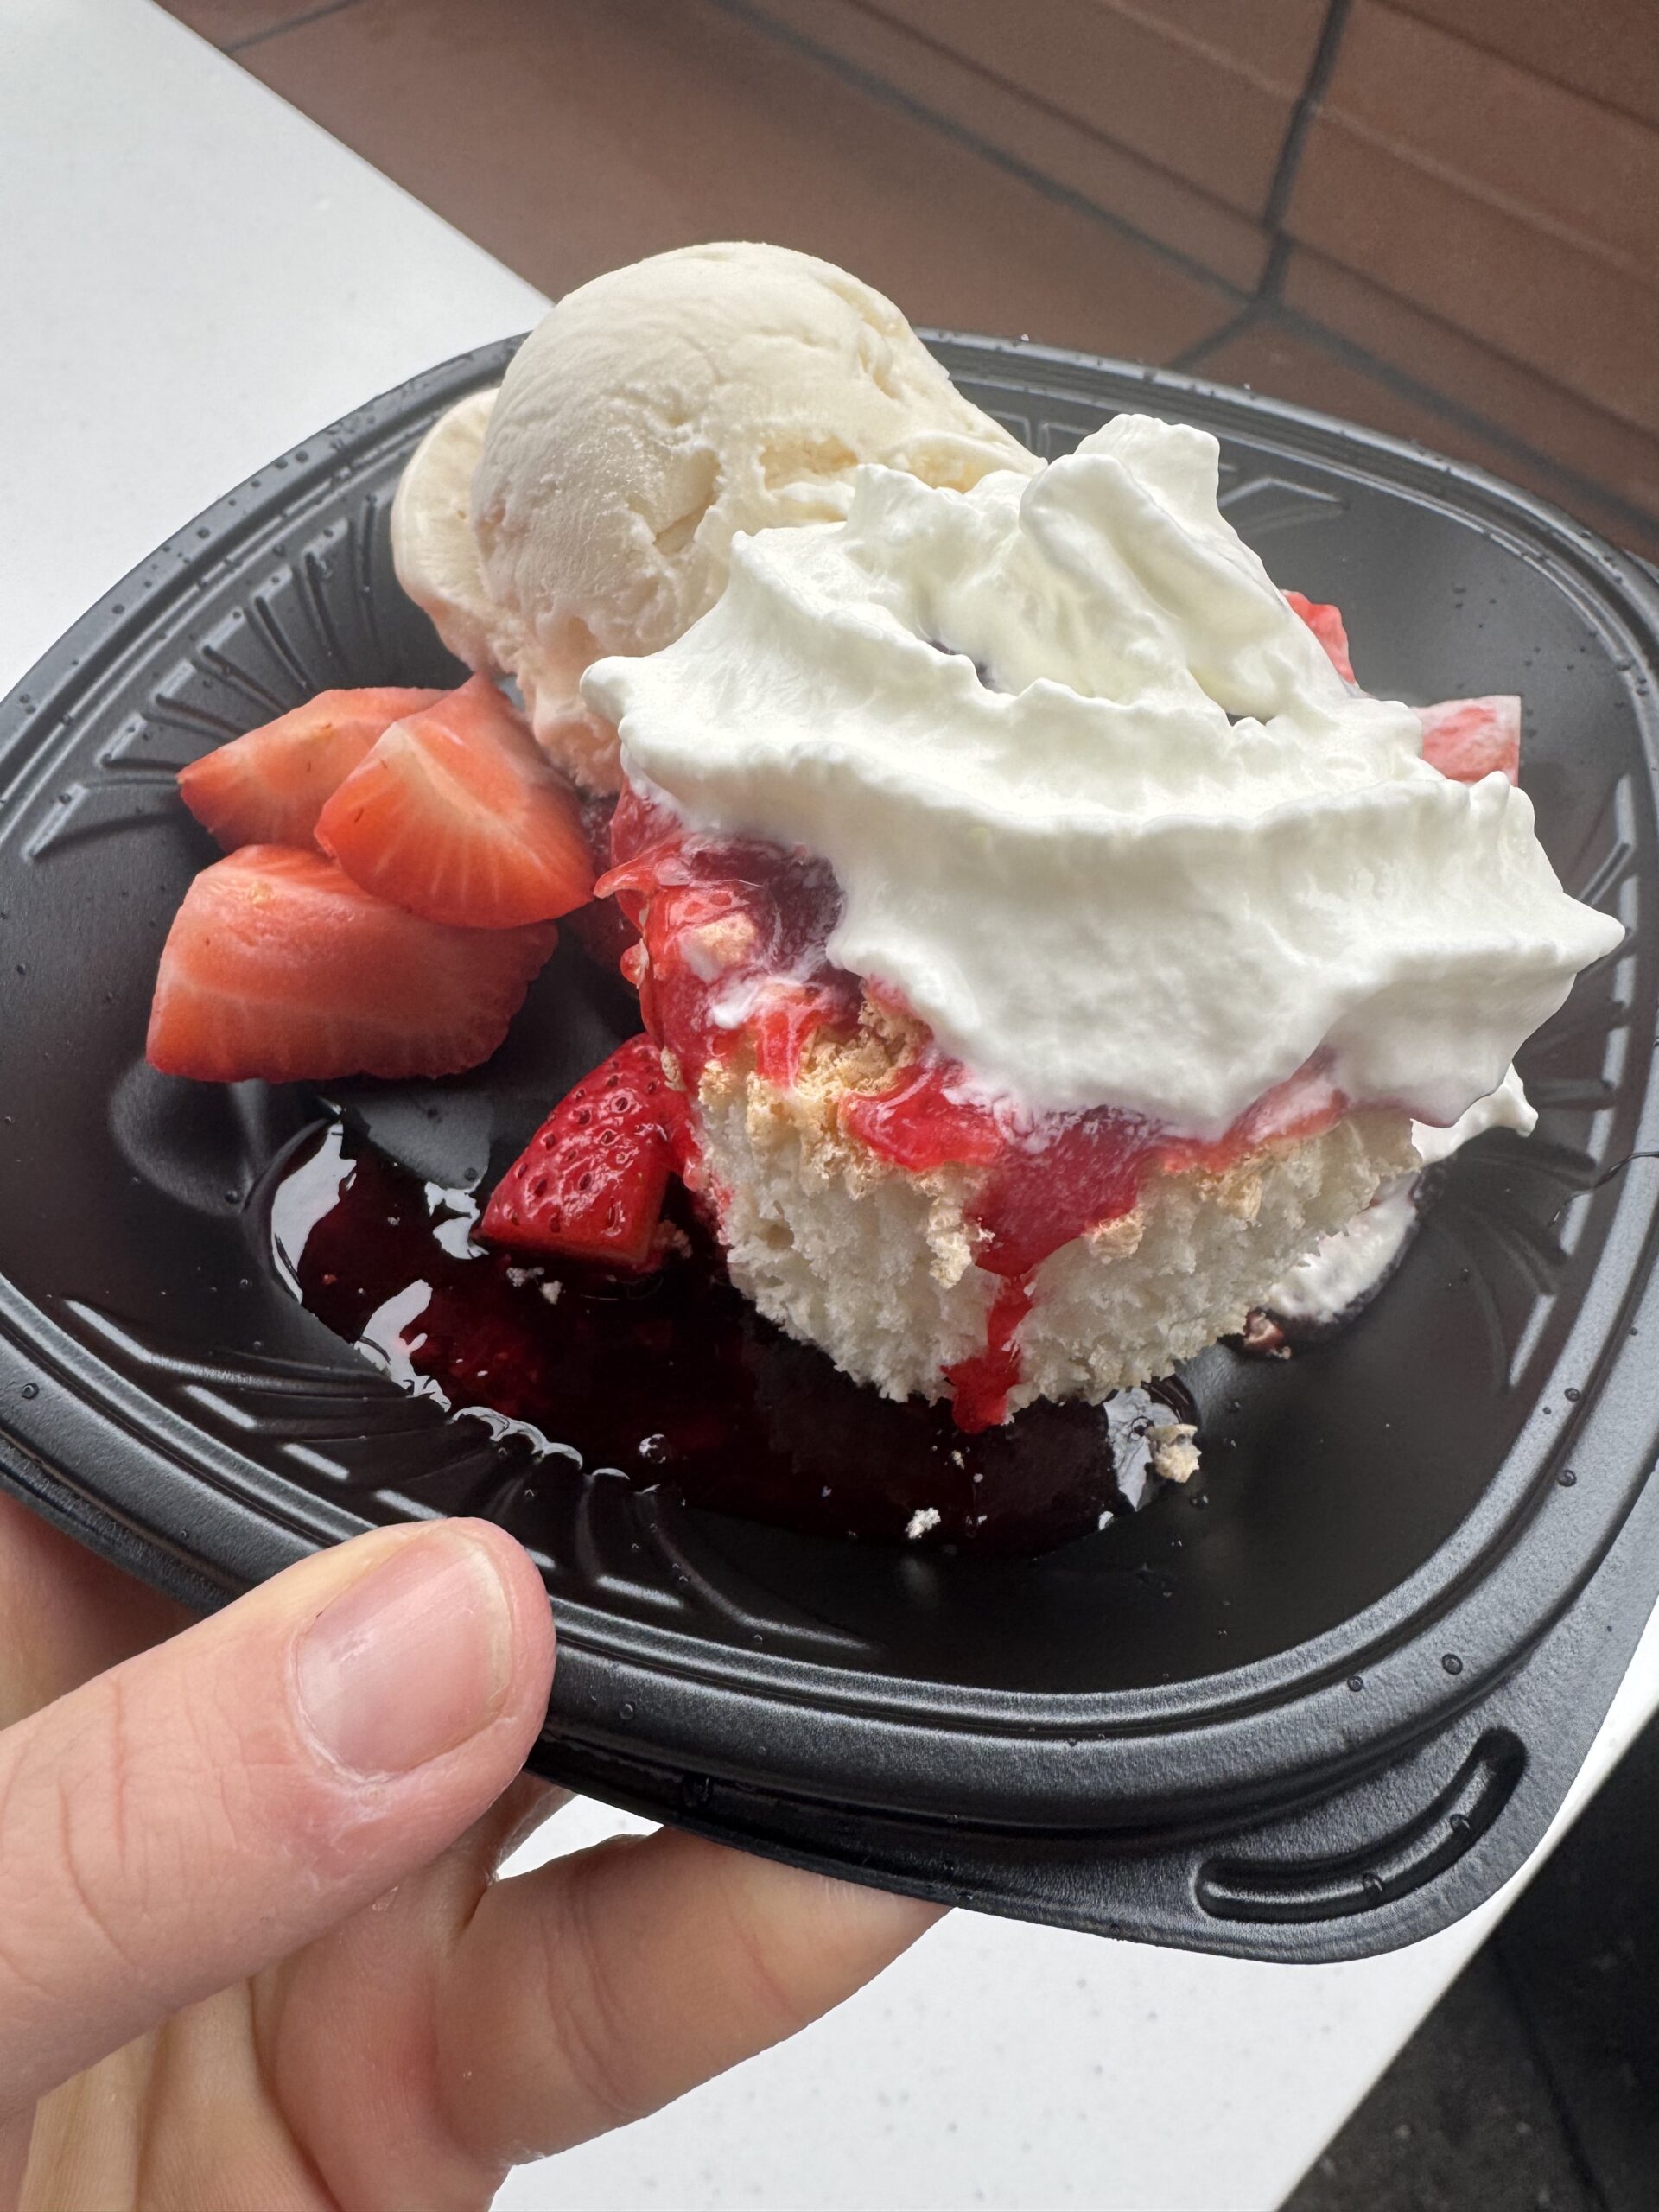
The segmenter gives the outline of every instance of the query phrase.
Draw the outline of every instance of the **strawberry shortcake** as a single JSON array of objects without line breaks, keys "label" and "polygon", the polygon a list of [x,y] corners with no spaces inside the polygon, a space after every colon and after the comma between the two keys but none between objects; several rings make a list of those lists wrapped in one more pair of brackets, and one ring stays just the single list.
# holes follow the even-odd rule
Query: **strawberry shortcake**
[{"label": "strawberry shortcake", "polygon": [[1001,1421],[1033,1398],[1103,1398],[1236,1329],[1287,1270],[1416,1165],[1412,1122],[1449,1125],[1503,1079],[1515,1049],[1620,931],[1560,890],[1503,760],[1466,781],[1427,760],[1420,716],[1358,691],[1328,610],[1293,607],[1217,510],[1217,446],[1199,430],[1126,416],[1038,473],[996,473],[960,493],[881,467],[861,470],[846,521],[739,539],[724,594],[674,645],[591,668],[583,697],[619,729],[624,781],[606,880],[641,932],[632,962],[646,1021],[690,1108],[690,1167],[740,1285],[768,1316],[888,1395],[950,1396],[965,1428]]},{"label": "strawberry shortcake", "polygon": [[488,1057],[568,918],[637,985],[644,1028],[559,1103],[480,1214],[484,1243],[626,1274],[676,1264],[698,1224],[667,1195],[678,1177],[741,1289],[770,1319],[887,1397],[949,1401],[963,1430],[995,1426],[1035,1400],[1102,1402],[1286,1303],[1300,1269],[1346,1283],[1389,1235],[1437,1132],[1528,1122],[1511,1058],[1622,931],[1561,889],[1517,783],[1520,702],[1489,696],[1418,711],[1360,690],[1338,611],[1280,590],[1219,510],[1217,443],[1200,430],[1129,414],[1046,465],[957,392],[889,302],[830,265],[772,248],[728,245],[661,257],[571,294],[525,345],[501,387],[444,416],[412,458],[392,515],[398,575],[477,673],[457,690],[327,693],[186,769],[185,798],[227,852],[192,884],[162,955],[149,1041],[157,1068],[200,1078],[442,1075]]}]

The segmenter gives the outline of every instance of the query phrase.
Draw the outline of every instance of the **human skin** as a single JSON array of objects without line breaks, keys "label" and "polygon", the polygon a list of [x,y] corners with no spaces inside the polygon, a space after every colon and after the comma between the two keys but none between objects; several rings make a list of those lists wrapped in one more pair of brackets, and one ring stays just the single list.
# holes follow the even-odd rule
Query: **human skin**
[{"label": "human skin", "polygon": [[933,1908],[787,1869],[672,1832],[612,1841],[502,1882],[497,1865],[563,1797],[519,1770],[545,1713],[555,1638],[540,1578],[522,1549],[489,1524],[452,1521],[376,1533],[304,1562],[200,1623],[0,1497],[0,2209],[27,2212],[468,2212],[488,2204],[509,2167],[642,2115],[820,2015],[882,1967],[931,1923]]}]

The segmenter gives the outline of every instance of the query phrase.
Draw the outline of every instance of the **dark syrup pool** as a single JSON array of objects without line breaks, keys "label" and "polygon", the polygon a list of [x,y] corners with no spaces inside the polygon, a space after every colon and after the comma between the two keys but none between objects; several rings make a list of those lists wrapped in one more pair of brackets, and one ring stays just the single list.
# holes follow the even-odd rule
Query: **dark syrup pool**
[{"label": "dark syrup pool", "polygon": [[570,1263],[523,1267],[472,1242],[476,1199],[425,1181],[338,1121],[316,1133],[290,1159],[271,1197],[270,1230],[279,1269],[308,1309],[406,1388],[514,1429],[571,1475],[615,1470],[642,1488],[664,1488],[692,1505],[822,1535],[957,1546],[1013,1553],[1044,1551],[1096,1529],[1104,1517],[1139,1509],[1167,1485],[1150,1468],[1149,1429],[1196,1418],[1192,1396],[1174,1380],[1119,1394],[1103,1407],[1033,1405],[1004,1427],[969,1437],[957,1429],[945,1406],[891,1402],[847,1378],[817,1350],[794,1343],[748,1306],[688,1210],[677,1216],[689,1248],[652,1278],[626,1281]]}]

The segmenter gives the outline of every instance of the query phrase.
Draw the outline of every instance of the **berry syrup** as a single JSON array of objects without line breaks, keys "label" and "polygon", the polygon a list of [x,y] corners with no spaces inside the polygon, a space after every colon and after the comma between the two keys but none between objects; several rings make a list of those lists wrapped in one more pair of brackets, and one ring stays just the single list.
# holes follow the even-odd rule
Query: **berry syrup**
[{"label": "berry syrup", "polygon": [[670,1197],[687,1249],[653,1274],[624,1278],[572,1262],[523,1266],[474,1242],[476,1200],[428,1184],[336,1123],[320,1130],[289,1163],[272,1197],[271,1230],[281,1268],[307,1308],[410,1389],[460,1414],[475,1408],[518,1425],[535,1443],[589,1473],[620,1471],[640,1488],[665,1489],[691,1504],[813,1533],[995,1551],[1029,1554],[1066,1542],[1147,1502],[1165,1485],[1151,1469],[1153,1428],[1196,1418],[1190,1396],[1176,1382],[1120,1394],[1103,1407],[1036,1405],[978,1435],[962,1434],[945,1405],[887,1402],[766,1322],[731,1285],[720,1255],[679,1194]]},{"label": "berry syrup", "polygon": [[[1337,1119],[1347,1103],[1313,1065],[1262,1098],[1213,1144],[1178,1138],[1154,1121],[1110,1107],[1033,1116],[976,1085],[966,1069],[929,1040],[881,1093],[849,1096],[839,1107],[842,1127],[880,1157],[915,1175],[951,1166],[980,1171],[968,1216],[984,1234],[976,1262],[1001,1282],[988,1312],[986,1346],[950,1371],[957,1427],[974,1434],[1002,1422],[1021,1370],[1017,1332],[1033,1303],[1033,1275],[1046,1258],[1082,1233],[1130,1214],[1149,1170],[1199,1167],[1219,1173],[1268,1139],[1313,1135]],[[626,790],[611,820],[613,868],[601,883],[640,933],[622,969],[639,988],[645,1024],[695,1090],[699,1071],[751,1044],[757,1074],[782,1090],[793,1084],[815,1036],[850,1037],[867,995],[913,1020],[894,994],[835,966],[827,950],[842,906],[834,874],[823,861],[766,842],[688,833],[671,811]]]}]

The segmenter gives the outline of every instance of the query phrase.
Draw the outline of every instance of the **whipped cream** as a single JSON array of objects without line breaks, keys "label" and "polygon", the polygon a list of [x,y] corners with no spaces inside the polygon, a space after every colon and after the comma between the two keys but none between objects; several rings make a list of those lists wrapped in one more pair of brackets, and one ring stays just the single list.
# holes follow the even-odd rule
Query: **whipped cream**
[{"label": "whipped cream", "polygon": [[845,897],[830,956],[859,976],[898,992],[977,1080],[1036,1110],[1115,1104],[1210,1137],[1318,1054],[1350,1098],[1404,1104],[1421,1121],[1446,1125],[1497,1085],[1517,1046],[1563,1001],[1575,971],[1621,941],[1620,925],[1566,896],[1535,836],[1531,802],[1497,774],[1470,789],[1427,766],[1410,708],[1353,694],[1217,508],[1218,445],[1207,433],[1129,415],[1033,474],[997,472],[961,493],[880,467],[859,469],[846,521],[738,537],[721,598],[675,643],[648,657],[600,660],[582,681],[587,702],[618,724],[629,779],[667,799],[693,829],[764,836],[827,859]]}]

